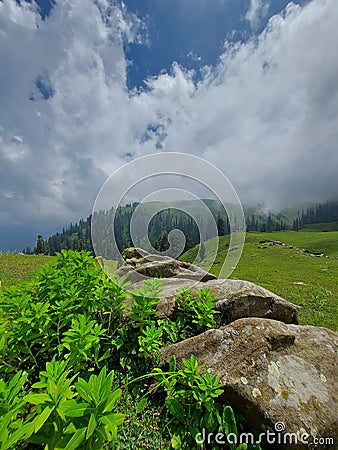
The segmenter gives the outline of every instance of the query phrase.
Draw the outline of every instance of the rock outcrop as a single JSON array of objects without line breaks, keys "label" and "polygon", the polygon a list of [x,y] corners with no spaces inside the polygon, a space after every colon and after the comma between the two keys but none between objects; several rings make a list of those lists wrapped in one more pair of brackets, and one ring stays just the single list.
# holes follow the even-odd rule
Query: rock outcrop
[{"label": "rock outcrop", "polygon": [[[298,324],[298,313],[297,306],[289,302],[275,294],[265,289],[250,282],[239,280],[221,279],[209,280],[205,282],[197,282],[193,280],[187,279],[168,278],[163,280],[162,293],[157,306],[157,314],[160,318],[167,317],[171,319],[175,319],[176,307],[175,297],[179,289],[185,286],[191,288],[193,294],[197,294],[200,289],[210,289],[216,300],[216,309],[220,311],[220,324],[226,324],[240,318],[249,317],[255,317],[268,318],[288,323]],[[131,291],[135,289],[141,284],[135,284],[130,287]]]},{"label": "rock outcrop", "polygon": [[218,278],[195,265],[173,259],[167,256],[153,255],[141,249],[132,247],[126,249],[121,253],[125,262],[117,271],[117,275],[121,276],[121,275],[125,276],[127,280],[134,282],[140,281],[148,277],[167,278],[173,277],[193,280],[198,281],[205,281]]},{"label": "rock outcrop", "polygon": [[[218,375],[224,387],[224,399],[245,415],[248,425],[260,429],[268,427],[275,431],[275,424],[279,424],[283,444],[284,435],[286,444],[277,448],[297,449],[318,448],[314,443],[316,438],[333,438],[336,445],[338,441],[337,413],[338,409],[337,389],[338,383],[338,334],[328,329],[309,326],[288,325],[278,321],[258,318],[247,318],[238,320],[225,327],[208,331],[204,333],[163,349],[163,364],[167,363],[172,355],[176,356],[178,365],[182,365],[181,360],[194,355],[200,364],[213,375]],[[297,443],[290,439],[285,433],[294,433],[298,438]],[[337,448],[326,441],[326,445],[322,443],[321,448]],[[310,435],[304,444],[304,433]],[[300,438],[302,434],[303,443]]]},{"label": "rock outcrop", "polygon": [[[128,289],[134,291],[142,284],[145,277],[164,278],[161,296],[157,304],[157,316],[175,320],[177,309],[176,298],[181,288],[188,287],[196,297],[200,289],[210,289],[215,298],[221,325],[230,323],[165,348],[162,353],[162,365],[166,365],[172,355],[176,356],[178,365],[182,367],[182,359],[194,355],[199,363],[213,375],[218,375],[224,387],[223,399],[245,415],[248,426],[263,430],[270,429],[275,433],[279,432],[278,448],[293,449],[317,449],[316,438],[322,448],[337,448],[338,437],[337,432],[338,334],[327,329],[310,326],[298,326],[298,307],[266,289],[246,281],[225,279],[219,279],[196,266],[166,257],[150,254],[141,249],[131,248],[123,251],[124,263],[118,272],[134,283]],[[331,446],[329,439],[333,439]]]},{"label": "rock outcrop", "polygon": [[164,278],[163,283],[162,294],[157,306],[157,314],[159,318],[166,317],[175,319],[176,307],[175,297],[179,289],[185,286],[191,288],[194,295],[202,289],[210,289],[217,301],[216,307],[220,312],[220,324],[226,324],[240,318],[249,317],[259,317],[277,320],[287,323],[298,323],[298,317],[297,306],[285,300],[279,296],[261,287],[247,281],[223,279],[218,279],[213,275],[194,265],[176,260],[166,256],[152,255],[139,248],[126,248],[122,254],[125,261],[116,274],[126,276],[127,280],[134,282],[129,288],[132,292],[139,287],[145,277],[151,277]]}]

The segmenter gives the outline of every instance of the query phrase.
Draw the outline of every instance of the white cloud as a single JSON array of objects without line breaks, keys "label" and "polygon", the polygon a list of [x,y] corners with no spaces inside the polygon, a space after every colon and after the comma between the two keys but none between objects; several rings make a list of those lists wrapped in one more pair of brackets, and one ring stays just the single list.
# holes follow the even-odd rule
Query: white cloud
[{"label": "white cloud", "polygon": [[250,0],[250,4],[247,12],[245,17],[247,21],[249,21],[252,29],[257,29],[261,23],[261,22],[268,14],[269,9],[270,5],[270,0]]},{"label": "white cloud", "polygon": [[14,163],[21,161],[19,160],[24,160],[27,156],[29,152],[29,148],[25,144],[22,138],[18,136],[13,136],[10,142],[6,142],[1,138],[1,149],[3,157],[7,160]]},{"label": "white cloud", "polygon": [[168,134],[167,148],[172,150],[183,149],[200,154],[213,162],[223,169],[238,189],[244,201],[263,201],[270,207],[277,207],[306,200],[320,201],[337,195],[338,182],[335,173],[338,163],[338,130],[334,124],[338,122],[338,60],[334,43],[338,37],[338,31],[335,25],[338,18],[338,11],[333,0],[311,2],[304,8],[290,4],[283,14],[273,17],[264,33],[258,39],[245,44],[227,45],[218,65],[199,85],[194,96],[188,101],[186,120],[175,124],[173,132]]},{"label": "white cloud", "polygon": [[271,208],[306,200],[322,200],[337,194],[338,90],[337,82],[338,62],[335,45],[338,39],[338,12],[334,0],[314,0],[302,8],[291,3],[282,14],[272,18],[259,39],[244,44],[226,45],[217,65],[204,69],[202,80],[195,86],[191,73],[175,63],[170,73],[162,73],[147,81],[148,89],[141,92],[129,92],[126,86],[127,62],[122,43],[142,39],[142,24],[137,17],[103,0],[96,2],[89,0],[58,1],[49,17],[43,21],[36,12],[35,5],[23,2],[21,7],[13,0],[4,0],[0,5],[0,98],[0,219],[6,224],[33,221],[49,223],[74,221],[90,212],[97,193],[106,177],[128,159],[154,152],[159,149],[192,153],[206,158],[222,169],[234,184],[243,201],[257,201]]}]

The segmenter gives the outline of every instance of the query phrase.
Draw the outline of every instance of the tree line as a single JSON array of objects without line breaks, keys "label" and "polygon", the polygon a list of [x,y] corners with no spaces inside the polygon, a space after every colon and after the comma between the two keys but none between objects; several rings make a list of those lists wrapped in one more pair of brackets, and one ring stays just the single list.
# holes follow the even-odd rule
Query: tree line
[{"label": "tree line", "polygon": [[310,207],[298,214],[298,215],[293,221],[293,229],[296,230],[301,228],[306,225],[320,223],[338,222],[338,201],[331,201],[325,203]]},{"label": "tree line", "polygon": [[[143,247],[143,236],[136,236],[136,242],[131,240],[130,229],[131,219],[138,203],[133,203],[113,209],[96,212],[86,219],[82,219],[76,224],[71,223],[69,227],[65,228],[46,239],[39,235],[34,249],[26,248],[23,252],[27,254],[41,253],[49,255],[54,255],[62,250],[85,250],[94,253],[91,235],[91,227],[93,222],[95,233],[95,242],[100,242],[101,255],[108,259],[118,259],[119,253],[124,249],[131,246]],[[230,234],[230,224],[226,212],[215,209],[211,211],[213,218],[207,220],[197,214],[198,227],[194,219],[184,211],[173,208],[167,208],[154,215],[148,226],[148,237],[151,244],[158,251],[165,251],[169,248],[168,235],[171,230],[180,229],[186,238],[184,252],[202,242],[215,237],[215,223],[216,225],[216,235],[220,236]],[[265,232],[286,230],[290,228],[280,215],[271,214],[267,215],[252,212],[245,214],[247,231]],[[115,240],[117,247],[113,244]],[[114,231],[112,225],[114,221]]]}]

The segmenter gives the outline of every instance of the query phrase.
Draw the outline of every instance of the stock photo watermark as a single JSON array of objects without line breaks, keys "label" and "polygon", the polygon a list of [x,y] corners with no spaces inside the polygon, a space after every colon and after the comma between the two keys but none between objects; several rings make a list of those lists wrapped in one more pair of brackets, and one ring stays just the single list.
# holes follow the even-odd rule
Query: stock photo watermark
[{"label": "stock photo watermark", "polygon": [[[184,214],[198,230],[200,246],[208,240],[208,260],[201,265],[201,251],[192,263],[203,270],[194,274],[197,283],[211,267],[217,257],[219,246],[218,220],[222,217],[228,222],[230,239],[227,255],[219,268],[219,278],[228,278],[236,267],[243,250],[246,229],[243,209],[239,198],[233,186],[224,173],[211,163],[201,158],[189,154],[174,152],[167,152],[147,155],[132,161],[115,171],[103,185],[96,199],[92,212],[91,229],[94,252],[99,261],[116,260],[123,261],[123,250],[118,242],[116,216],[121,206],[130,205],[130,227],[130,247],[135,247],[159,257],[177,259],[187,248],[186,236],[180,227],[179,218],[172,230],[167,230],[167,249],[159,249],[150,241],[149,228],[153,220],[164,211],[174,214],[178,212],[177,216]],[[130,271],[134,271],[134,280],[143,281],[149,277],[137,272],[131,264]],[[104,264],[101,268],[110,276],[110,264]],[[105,220],[101,220],[100,214],[106,211]]]},{"label": "stock photo watermark", "polygon": [[257,445],[266,443],[270,445],[274,444],[283,445],[298,445],[298,444],[319,446],[323,445],[328,446],[333,446],[334,442],[334,437],[314,437],[302,430],[296,432],[285,432],[286,428],[284,422],[276,422],[274,426],[275,431],[267,429],[267,430],[258,434],[254,434],[250,432],[244,432],[239,434],[231,433],[227,434],[221,433],[211,433],[203,429],[195,435],[195,440],[198,445],[208,444],[225,445],[225,444],[234,445],[246,444]]}]

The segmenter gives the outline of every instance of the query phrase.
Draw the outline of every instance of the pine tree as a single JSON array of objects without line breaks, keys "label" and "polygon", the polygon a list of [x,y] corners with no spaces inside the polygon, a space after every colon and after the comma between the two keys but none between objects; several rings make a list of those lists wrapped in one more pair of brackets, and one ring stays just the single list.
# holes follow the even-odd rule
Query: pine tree
[{"label": "pine tree", "polygon": [[44,254],[46,250],[46,247],[45,242],[42,236],[42,235],[39,234],[37,238],[36,250],[36,254]]}]

